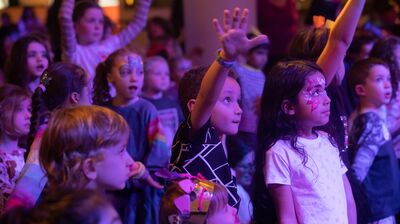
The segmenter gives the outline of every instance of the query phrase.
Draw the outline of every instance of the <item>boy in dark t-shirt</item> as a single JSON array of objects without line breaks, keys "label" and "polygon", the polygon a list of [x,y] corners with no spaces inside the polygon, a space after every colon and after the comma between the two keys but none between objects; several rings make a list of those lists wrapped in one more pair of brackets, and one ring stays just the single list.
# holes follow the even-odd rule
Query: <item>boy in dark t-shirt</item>
[{"label": "boy in dark t-shirt", "polygon": [[231,18],[230,11],[224,10],[224,29],[215,18],[213,22],[216,28],[222,47],[217,58],[208,69],[202,68],[189,71],[183,78],[180,83],[179,90],[179,99],[183,110],[187,118],[185,122],[180,125],[174,139],[171,162],[171,170],[177,172],[188,173],[194,176],[201,176],[208,180],[218,182],[226,187],[228,191],[230,206],[238,207],[240,199],[237,194],[235,178],[233,176],[227,160],[227,153],[225,149],[225,135],[233,135],[237,133],[241,117],[242,111],[239,105],[241,94],[240,86],[236,80],[230,75],[230,68],[239,54],[246,52],[251,48],[267,41],[266,35],[261,35],[250,40],[245,36],[247,21],[247,8],[240,13],[240,9],[235,9]]},{"label": "boy in dark t-shirt", "polygon": [[349,83],[352,88],[359,97],[360,102],[356,110],[351,116],[350,121],[354,119],[349,137],[351,167],[350,171],[353,176],[353,192],[356,192],[355,197],[360,218],[366,218],[368,223],[395,223],[394,215],[399,211],[400,205],[400,176],[398,163],[394,152],[390,134],[385,121],[381,115],[381,108],[386,104],[390,102],[392,94],[391,77],[388,67],[384,62],[378,59],[371,58],[356,62],[350,70],[349,79]]}]

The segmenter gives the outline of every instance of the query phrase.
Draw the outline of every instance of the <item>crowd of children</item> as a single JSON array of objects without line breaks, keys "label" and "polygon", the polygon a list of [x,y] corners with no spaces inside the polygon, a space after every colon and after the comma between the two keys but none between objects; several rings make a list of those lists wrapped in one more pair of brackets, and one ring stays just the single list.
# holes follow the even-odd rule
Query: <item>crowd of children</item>
[{"label": "crowd of children", "polygon": [[265,34],[247,34],[248,9],[224,10],[222,23],[217,19],[212,20],[221,49],[208,67],[195,67],[174,38],[168,21],[157,17],[150,20],[147,29],[150,45],[146,57],[125,47],[144,29],[151,0],[135,1],[136,11],[132,20],[119,34],[109,35],[102,9],[94,0],[62,0],[58,17],[61,27],[62,61],[54,61],[50,40],[44,33],[25,32],[13,44],[3,68],[5,84],[0,82],[0,223],[170,223],[246,224],[253,223],[363,223],[396,223],[396,216],[400,211],[400,159],[400,37],[394,35],[378,36],[367,29],[356,29],[366,0],[349,0],[331,25],[320,23],[298,31],[290,43],[286,59],[276,63],[265,73],[269,50],[273,44]]}]

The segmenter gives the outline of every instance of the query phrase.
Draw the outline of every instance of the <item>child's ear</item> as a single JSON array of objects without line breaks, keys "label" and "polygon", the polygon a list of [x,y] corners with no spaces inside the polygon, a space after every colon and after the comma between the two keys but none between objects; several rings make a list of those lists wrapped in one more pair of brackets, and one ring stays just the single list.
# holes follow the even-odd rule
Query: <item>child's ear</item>
[{"label": "child's ear", "polygon": [[357,84],[355,87],[355,91],[357,95],[361,96],[365,96],[366,92],[364,86],[361,84]]},{"label": "child's ear", "polygon": [[69,101],[70,99],[70,104],[73,105],[78,104],[80,99],[80,94],[76,92],[72,92],[69,98],[70,98]]},{"label": "child's ear", "polygon": [[97,173],[95,165],[95,161],[91,158],[88,158],[84,160],[82,165],[82,169],[85,176],[88,180],[92,180],[96,179],[97,175]]},{"label": "child's ear", "polygon": [[190,99],[187,103],[187,107],[190,112],[192,112],[193,111],[196,100],[194,99]]},{"label": "child's ear", "polygon": [[283,110],[285,114],[290,115],[295,115],[295,110],[293,104],[288,100],[284,100],[281,105],[281,109]]}]

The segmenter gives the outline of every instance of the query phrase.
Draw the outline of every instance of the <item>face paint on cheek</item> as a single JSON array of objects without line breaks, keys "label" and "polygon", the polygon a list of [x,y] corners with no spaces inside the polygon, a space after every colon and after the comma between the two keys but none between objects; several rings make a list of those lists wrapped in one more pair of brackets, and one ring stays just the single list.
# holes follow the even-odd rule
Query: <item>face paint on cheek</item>
[{"label": "face paint on cheek", "polygon": [[319,96],[319,95],[314,97],[313,90],[318,87],[318,88],[323,87],[324,89],[326,85],[325,80],[323,77],[314,77],[306,79],[307,85],[306,91],[304,91],[304,95],[306,102],[306,104],[311,106],[311,112],[315,111],[321,103],[322,102]]},{"label": "face paint on cheek", "polygon": [[320,104],[320,100],[318,99],[310,99],[308,100],[307,100],[306,104],[309,105],[311,105],[311,112],[312,112],[317,109]]}]

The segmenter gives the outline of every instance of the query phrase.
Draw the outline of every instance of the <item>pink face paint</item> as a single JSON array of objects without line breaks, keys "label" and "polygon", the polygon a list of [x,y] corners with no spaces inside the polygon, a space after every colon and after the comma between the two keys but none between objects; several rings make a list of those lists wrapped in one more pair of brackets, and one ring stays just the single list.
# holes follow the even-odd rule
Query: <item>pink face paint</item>
[{"label": "pink face paint", "polygon": [[322,102],[321,98],[319,97],[326,94],[325,87],[326,86],[325,79],[321,76],[314,75],[309,77],[308,77],[306,81],[306,88],[303,92],[305,99],[307,105],[310,105],[310,108],[311,112],[315,111],[319,106]]}]

